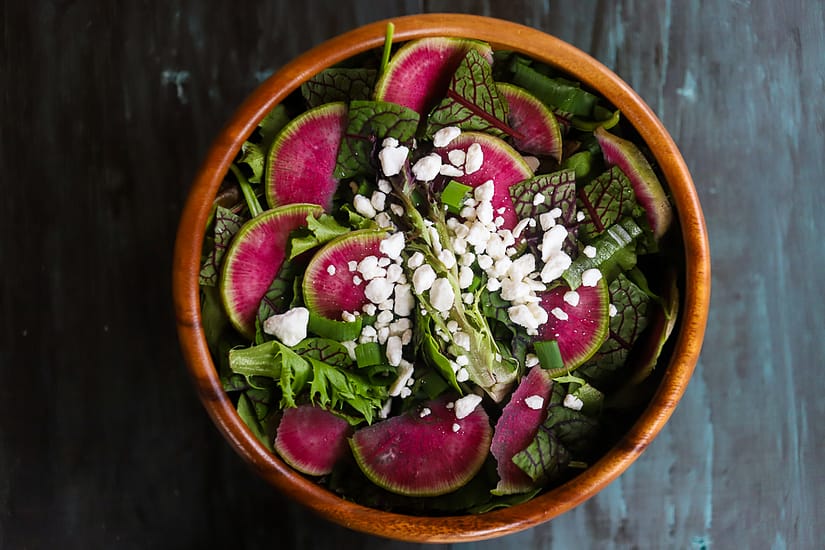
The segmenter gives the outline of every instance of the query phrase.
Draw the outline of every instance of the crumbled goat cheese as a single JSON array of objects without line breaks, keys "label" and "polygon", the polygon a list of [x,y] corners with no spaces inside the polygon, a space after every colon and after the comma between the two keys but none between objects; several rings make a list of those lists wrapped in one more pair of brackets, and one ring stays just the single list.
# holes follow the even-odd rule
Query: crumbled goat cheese
[{"label": "crumbled goat cheese", "polygon": [[390,209],[395,215],[399,217],[404,216],[405,212],[404,207],[399,204],[395,203],[391,203],[393,204],[390,204]]},{"label": "crumbled goat cheese", "polygon": [[439,173],[442,163],[441,158],[437,153],[432,153],[418,160],[412,167],[412,172],[416,180],[424,182],[432,181]]},{"label": "crumbled goat cheese", "polygon": [[395,285],[384,278],[378,278],[370,281],[365,288],[365,296],[372,302],[376,304],[380,304],[385,301],[388,300],[393,293]]},{"label": "crumbled goat cheese", "polygon": [[356,261],[348,261],[348,270],[351,272],[353,272],[357,270],[358,262]]},{"label": "crumbled goat cheese", "polygon": [[366,314],[371,316],[375,314],[377,309],[375,304],[370,303],[368,302],[362,307],[362,311]]},{"label": "crumbled goat cheese", "polygon": [[460,177],[464,175],[464,171],[456,167],[449,164],[442,164],[439,169],[439,174],[450,177]]},{"label": "crumbled goat cheese", "polygon": [[394,317],[393,312],[388,310],[384,310],[377,315],[376,322],[383,325],[389,325],[393,321]]},{"label": "crumbled goat cheese", "polygon": [[474,279],[474,275],[473,271],[470,267],[466,266],[460,266],[458,276],[459,289],[465,289],[471,286]]},{"label": "crumbled goat cheese", "polygon": [[542,261],[545,262],[549,259],[549,257],[561,249],[564,242],[568,235],[567,229],[562,225],[555,225],[544,233],[542,241]]},{"label": "crumbled goat cheese", "polygon": [[473,192],[473,196],[475,200],[479,203],[486,202],[490,202],[494,195],[495,189],[493,180],[488,180],[480,185],[474,188]]},{"label": "crumbled goat cheese", "polygon": [[527,354],[525,357],[525,366],[529,368],[535,366],[539,364],[539,359],[537,355],[533,354]]},{"label": "crumbled goat cheese", "polygon": [[394,292],[394,306],[393,310],[395,314],[401,317],[408,317],[411,313],[415,304],[415,299],[411,291],[411,288],[409,284],[396,284]]},{"label": "crumbled goat cheese", "polygon": [[580,411],[583,406],[583,401],[575,395],[571,394],[567,394],[563,401],[563,405],[568,408],[573,410]]},{"label": "crumbled goat cheese", "polygon": [[385,176],[393,176],[399,174],[404,164],[409,153],[409,149],[404,146],[384,146],[378,155],[382,171]]},{"label": "crumbled goat cheese", "polygon": [[534,197],[531,203],[535,206],[542,204],[545,200],[545,196],[541,193],[539,191]]},{"label": "crumbled goat cheese", "polygon": [[534,271],[535,267],[535,257],[531,254],[525,254],[514,261],[513,261],[508,271],[508,277],[516,281],[520,281]]},{"label": "crumbled goat cheese", "polygon": [[379,265],[379,258],[372,255],[370,255],[365,257],[359,262],[357,270],[361,275],[362,279],[367,281],[378,278],[382,278],[386,276],[386,269],[385,269]]},{"label": "crumbled goat cheese", "polygon": [[520,304],[509,307],[507,311],[508,316],[513,323],[528,329],[537,329],[539,325],[533,314],[525,304]]},{"label": "crumbled goat cheese", "polygon": [[483,151],[479,143],[473,143],[468,147],[466,155],[464,168],[466,174],[471,174],[479,170],[483,162]]},{"label": "crumbled goat cheese", "polygon": [[580,300],[580,296],[576,290],[572,290],[567,292],[563,296],[563,300],[570,305],[574,307],[578,305]]},{"label": "crumbled goat cheese", "polygon": [[423,407],[419,413],[419,417],[423,418],[430,415],[432,411],[431,410],[431,409],[427,407]]},{"label": "crumbled goat cheese", "polygon": [[382,147],[385,148],[395,148],[399,146],[399,142],[396,138],[392,137],[386,137],[382,142]]},{"label": "crumbled goat cheese", "polygon": [[386,194],[390,193],[392,189],[391,184],[387,181],[388,180],[380,179],[377,184],[380,191]]},{"label": "crumbled goat cheese", "polygon": [[336,272],[336,268],[335,265],[331,264],[327,267],[326,271],[330,276],[334,276]]},{"label": "crumbled goat cheese", "polygon": [[398,363],[398,368],[397,370],[398,374],[396,379],[390,387],[388,392],[391,397],[401,396],[403,392],[402,389],[406,388],[407,381],[409,380],[413,373],[414,369],[412,364],[406,361],[402,360]]},{"label": "crumbled goat cheese", "polygon": [[386,276],[387,280],[394,283],[402,280],[403,276],[403,269],[400,265],[396,264],[390,264],[386,269]]},{"label": "crumbled goat cheese", "polygon": [[563,251],[558,251],[558,252],[550,256],[543,267],[540,276],[542,282],[547,283],[551,282],[559,278],[572,264],[572,260],[568,254]]},{"label": "crumbled goat cheese", "polygon": [[460,425],[457,423],[453,423],[452,426],[452,430],[453,432],[457,432],[460,431]]},{"label": "crumbled goat cheese", "polygon": [[465,382],[470,379],[469,378],[469,373],[465,367],[460,367],[456,372],[456,381],[459,382]]},{"label": "crumbled goat cheese", "polygon": [[421,294],[431,288],[437,276],[432,267],[428,264],[424,264],[415,269],[413,276],[413,287],[416,294]]},{"label": "crumbled goat cheese", "polygon": [[588,246],[585,246],[582,252],[586,257],[591,258],[591,259],[596,257],[597,251],[595,247],[591,245],[586,245]]},{"label": "crumbled goat cheese", "polygon": [[416,269],[422,265],[424,261],[424,255],[420,252],[417,251],[411,255],[407,262],[407,267],[411,269]]},{"label": "crumbled goat cheese", "polygon": [[341,315],[343,321],[348,322],[353,322],[357,320],[357,316],[353,313],[352,312],[344,311]]},{"label": "crumbled goat cheese", "polygon": [[601,279],[602,275],[598,268],[592,268],[585,270],[582,274],[582,285],[587,287],[591,287],[596,286]]},{"label": "crumbled goat cheese", "polygon": [[282,314],[277,314],[267,318],[264,322],[263,328],[264,332],[275,337],[285,345],[290,346],[296,345],[306,338],[309,318],[309,310],[303,307],[297,307],[289,310]]},{"label": "crumbled goat cheese", "polygon": [[476,219],[480,222],[486,225],[492,224],[494,215],[492,206],[490,202],[484,201],[479,204],[476,208]]},{"label": "crumbled goat cheese", "polygon": [[453,268],[456,264],[456,259],[454,253],[450,249],[446,248],[439,253],[438,258],[444,265],[448,270]]},{"label": "crumbled goat cheese", "polygon": [[386,419],[389,415],[391,411],[392,403],[392,398],[388,398],[383,404],[381,409],[378,414],[379,418]]},{"label": "crumbled goat cheese", "polygon": [[380,212],[384,210],[386,205],[386,199],[387,195],[383,192],[379,190],[373,192],[371,196],[370,201],[372,206],[376,212]]},{"label": "crumbled goat cheese", "polygon": [[341,341],[341,345],[346,349],[351,360],[355,361],[356,359],[355,349],[359,343],[353,340]]},{"label": "crumbled goat cheese", "polygon": [[368,218],[374,218],[377,213],[375,209],[368,198],[359,194],[354,196],[353,203],[354,207],[357,212],[361,215]]},{"label": "crumbled goat cheese", "polygon": [[466,333],[461,331],[457,331],[453,336],[453,340],[455,344],[468,351],[470,351],[470,336]]},{"label": "crumbled goat cheese", "polygon": [[609,304],[609,315],[610,317],[614,317],[616,316],[618,312],[616,307],[613,303]]},{"label": "crumbled goat cheese", "polygon": [[465,151],[459,149],[456,149],[449,151],[448,156],[449,161],[456,167],[462,167],[465,162],[466,155]]},{"label": "crumbled goat cheese", "polygon": [[530,220],[528,217],[519,221],[516,225],[512,231],[512,234],[515,239],[518,239],[523,231],[528,227]]},{"label": "crumbled goat cheese", "polygon": [[501,280],[493,278],[488,279],[486,287],[488,291],[493,292],[500,290],[502,285]]},{"label": "crumbled goat cheese", "polygon": [[402,359],[402,350],[403,346],[400,336],[389,336],[386,341],[386,356],[388,361],[391,366],[399,366]]},{"label": "crumbled goat cheese", "polygon": [[584,212],[582,211],[577,211],[576,216],[576,221],[580,222],[584,220],[585,218],[586,217]]},{"label": "crumbled goat cheese", "polygon": [[560,320],[565,321],[569,319],[569,317],[567,313],[559,307],[556,307],[552,309],[550,313],[555,317]]},{"label": "crumbled goat cheese", "polygon": [[544,403],[544,397],[537,395],[532,395],[524,399],[525,405],[529,408],[533,410],[539,410],[543,407]]},{"label": "crumbled goat cheese", "polygon": [[461,131],[459,127],[451,126],[450,127],[446,127],[439,130],[433,134],[433,147],[445,147],[456,138],[460,135]]},{"label": "crumbled goat cheese", "polygon": [[556,224],[556,218],[548,212],[539,215],[539,224],[543,231],[546,231],[551,228]]},{"label": "crumbled goat cheese", "polygon": [[455,294],[451,284],[447,278],[442,277],[436,279],[432,284],[430,291],[430,302],[435,309],[441,312],[449,311],[454,306],[455,300]]},{"label": "crumbled goat cheese", "polygon": [[398,232],[390,235],[381,241],[379,248],[382,254],[393,260],[399,259],[405,246],[405,237],[403,232]]},{"label": "crumbled goat cheese", "polygon": [[352,281],[355,286],[359,286],[363,281],[361,277],[357,275],[354,275]]},{"label": "crumbled goat cheese", "polygon": [[454,412],[457,419],[461,419],[465,418],[471,414],[481,402],[482,400],[481,396],[474,394],[468,394],[456,400],[454,407]]}]

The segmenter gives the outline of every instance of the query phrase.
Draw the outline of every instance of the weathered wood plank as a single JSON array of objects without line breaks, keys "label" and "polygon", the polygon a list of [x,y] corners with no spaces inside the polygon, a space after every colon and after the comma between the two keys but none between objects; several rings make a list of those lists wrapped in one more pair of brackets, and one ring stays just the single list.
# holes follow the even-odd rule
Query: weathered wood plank
[{"label": "weathered wood plank", "polygon": [[463,11],[496,16],[542,28],[593,54],[635,87],[670,129],[692,170],[705,208],[714,260],[713,303],[705,349],[692,384],[671,422],[642,458],[612,486],[583,506],[545,525],[499,540],[463,545],[467,548],[663,548],[738,547],[815,548],[825,533],[816,521],[825,501],[823,377],[818,372],[825,355],[823,315],[825,256],[820,237],[825,229],[820,209],[825,202],[825,7],[813,2],[760,0],[722,3],[627,0],[615,2],[443,1],[251,2],[241,9],[228,3],[186,1],[116,5],[92,1],[24,3],[2,0],[0,167],[5,200],[0,201],[0,310],[0,547],[165,547],[404,548],[422,547],[363,536],[324,522],[276,494],[256,478],[228,448],[202,412],[183,371],[173,329],[169,282],[172,239],[186,189],[215,133],[254,86],[289,59],[325,39],[364,22],[420,11]]}]

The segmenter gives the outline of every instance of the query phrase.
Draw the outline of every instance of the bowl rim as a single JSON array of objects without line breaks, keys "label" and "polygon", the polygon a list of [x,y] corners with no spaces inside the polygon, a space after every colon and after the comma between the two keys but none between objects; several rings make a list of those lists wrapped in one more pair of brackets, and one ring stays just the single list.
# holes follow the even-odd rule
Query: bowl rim
[{"label": "bowl rim", "polygon": [[[323,517],[351,529],[386,538],[415,542],[462,542],[487,539],[524,530],[554,518],[591,498],[625,471],[636,460],[663,428],[685,391],[699,357],[707,321],[710,298],[710,259],[707,231],[698,196],[685,161],[667,130],[643,99],[609,68],[578,48],[538,29],[496,18],[458,13],[433,13],[397,17],[368,24],[329,39],[293,59],[257,87],[238,108],[213,143],[194,180],[181,215],[174,250],[172,282],[177,331],[183,357],[202,404],[221,433],[257,474],[286,495]],[[686,274],[680,327],[674,343],[671,359],[651,400],[629,431],[599,460],[570,481],[522,504],[477,515],[433,517],[384,512],[349,502],[300,475],[260,444],[237,414],[221,385],[207,346],[201,319],[198,275],[204,232],[212,201],[224,176],[244,141],[266,114],[305,80],[325,68],[367,50],[383,46],[388,21],[395,25],[394,42],[437,36],[453,36],[477,39],[539,59],[573,76],[616,106],[648,145],[661,170],[674,203],[682,233]]]}]

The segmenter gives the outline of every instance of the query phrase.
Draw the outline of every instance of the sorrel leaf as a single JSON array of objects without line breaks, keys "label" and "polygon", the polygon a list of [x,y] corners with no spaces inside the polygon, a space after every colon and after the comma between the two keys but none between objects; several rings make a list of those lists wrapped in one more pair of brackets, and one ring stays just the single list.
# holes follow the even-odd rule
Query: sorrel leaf
[{"label": "sorrel leaf", "polygon": [[312,358],[337,367],[345,368],[351,366],[353,363],[346,348],[340,343],[333,340],[322,338],[307,338],[292,348],[300,355],[307,358]]},{"label": "sorrel leaf", "polygon": [[[520,219],[532,218],[537,220],[540,215],[548,212],[555,208],[559,208],[563,214],[556,220],[568,229],[568,237],[563,248],[568,254],[572,254],[576,247],[575,241],[577,233],[576,222],[576,179],[574,170],[562,170],[549,174],[543,174],[523,181],[511,187],[509,191],[517,214]],[[525,234],[529,241],[539,242],[543,233],[542,229],[538,224],[534,227],[529,227],[525,230]],[[540,194],[545,199],[534,205],[535,199]]]},{"label": "sorrel leaf", "polygon": [[636,202],[633,188],[628,178],[618,167],[614,166],[590,182],[581,189],[578,196],[585,218],[579,226],[579,235],[585,242],[589,241],[625,216],[635,216],[636,210],[640,208]]},{"label": "sorrel leaf", "polygon": [[218,282],[218,276],[223,256],[231,241],[242,225],[244,220],[229,210],[218,205],[216,206],[214,222],[214,245],[212,249],[204,260],[199,276],[199,284],[207,286],[216,286]]},{"label": "sorrel leaf", "polygon": [[290,308],[294,295],[294,281],[303,271],[305,266],[295,263],[286,260],[281,267],[266,293],[264,295],[259,306],[257,316],[258,321],[262,323],[272,315],[283,313]]},{"label": "sorrel leaf", "polygon": [[419,120],[418,113],[406,107],[392,103],[380,101],[367,101],[360,100],[349,103],[348,124],[339,149],[334,175],[338,178],[347,178],[374,173],[373,159],[374,151],[386,137],[392,137],[403,143],[412,140],[415,135]]},{"label": "sorrel leaf", "polygon": [[314,76],[301,86],[301,92],[310,108],[334,101],[366,100],[371,98],[377,73],[374,69],[348,68],[329,68]]},{"label": "sorrel leaf", "polygon": [[450,83],[446,98],[429,114],[427,134],[431,135],[443,127],[456,126],[465,131],[481,131],[500,137],[506,134],[512,135],[514,131],[506,125],[508,110],[507,103],[501,96],[493,78],[491,64],[477,50],[471,49],[459,65]]},{"label": "sorrel leaf", "polygon": [[631,348],[648,325],[648,310],[651,298],[621,273],[609,286],[609,291],[611,304],[616,308],[616,314],[609,320],[610,332],[608,338],[598,352],[584,365],[579,369],[579,373],[596,383],[610,381],[616,372],[624,366]]}]

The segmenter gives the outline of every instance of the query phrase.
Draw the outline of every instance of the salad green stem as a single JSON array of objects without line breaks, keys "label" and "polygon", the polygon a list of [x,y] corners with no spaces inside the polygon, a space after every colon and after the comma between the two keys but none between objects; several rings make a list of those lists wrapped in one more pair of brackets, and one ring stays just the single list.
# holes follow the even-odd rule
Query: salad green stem
[{"label": "salad green stem", "polygon": [[239,168],[234,163],[229,166],[231,170],[237,179],[242,192],[250,212],[251,217],[255,217],[261,214],[263,210],[259,202],[255,193],[247,179]]},{"label": "salad green stem", "polygon": [[392,41],[394,33],[394,23],[388,22],[386,29],[386,33],[383,51],[379,71],[379,76],[383,75],[388,65],[391,53]]}]

